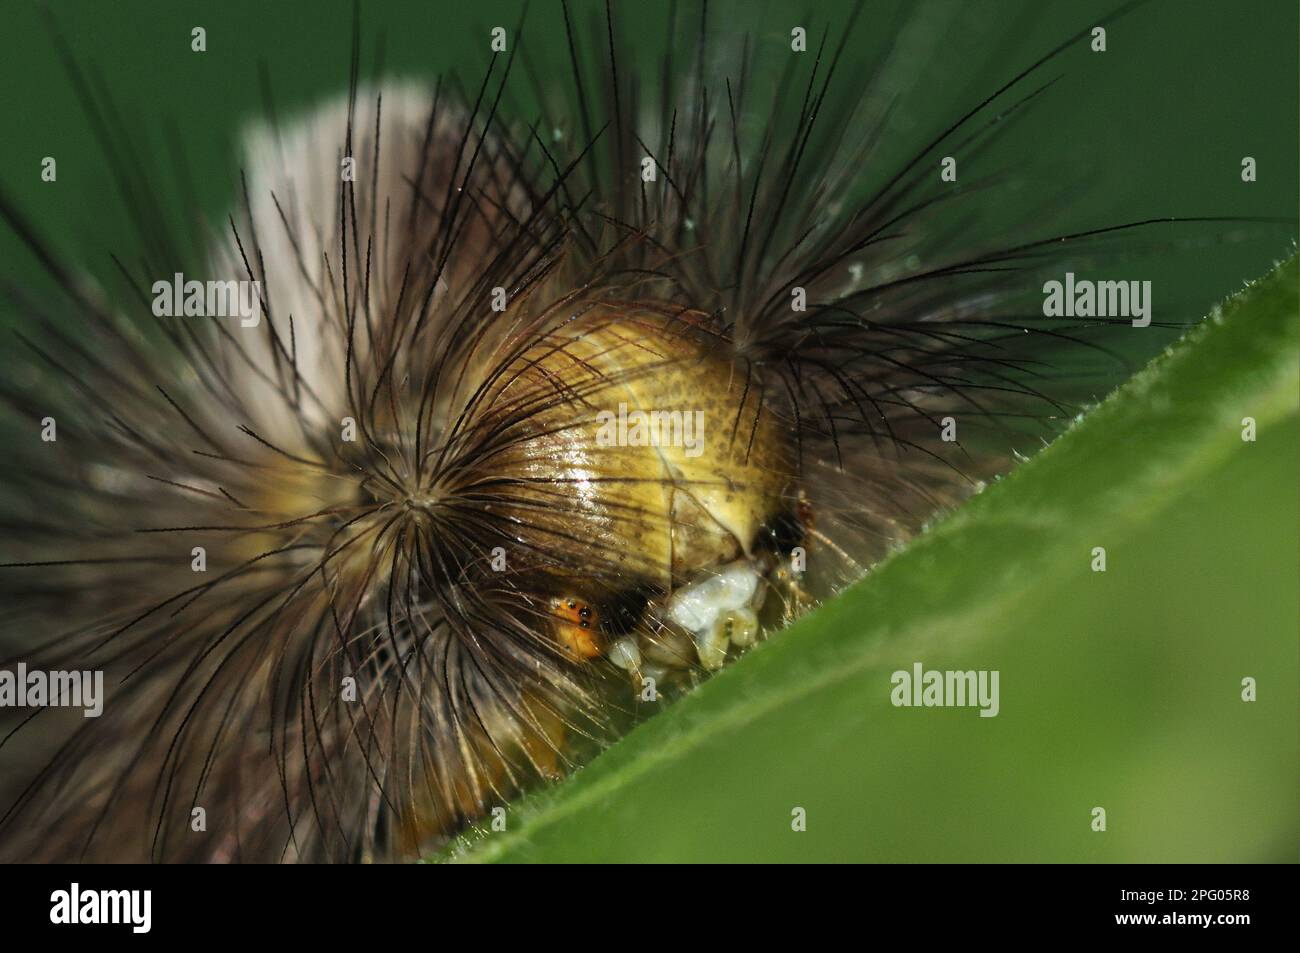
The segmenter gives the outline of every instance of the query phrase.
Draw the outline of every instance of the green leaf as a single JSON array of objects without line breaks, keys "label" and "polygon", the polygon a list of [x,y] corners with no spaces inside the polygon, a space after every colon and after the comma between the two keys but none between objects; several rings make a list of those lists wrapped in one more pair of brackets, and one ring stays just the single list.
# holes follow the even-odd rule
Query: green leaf
[{"label": "green leaf", "polygon": [[[564,783],[513,805],[505,833],[475,829],[448,853],[465,861],[1171,861],[1292,860],[1297,836],[1297,630],[1297,446],[1300,441],[1300,322],[1297,318],[1297,260],[1292,259],[1230,301],[1037,456],[954,512],[855,585],[624,738]],[[998,670],[1000,712],[981,718],[977,708],[893,706],[891,675],[918,662],[928,670]],[[1092,549],[1106,547],[1107,571],[1092,572]],[[806,809],[807,831],[791,831],[795,807]],[[1244,417],[1256,419],[1257,441],[1242,440]],[[1092,831],[1093,808],[1106,810],[1106,832]],[[1241,698],[1246,676],[1257,680],[1257,701]]]}]

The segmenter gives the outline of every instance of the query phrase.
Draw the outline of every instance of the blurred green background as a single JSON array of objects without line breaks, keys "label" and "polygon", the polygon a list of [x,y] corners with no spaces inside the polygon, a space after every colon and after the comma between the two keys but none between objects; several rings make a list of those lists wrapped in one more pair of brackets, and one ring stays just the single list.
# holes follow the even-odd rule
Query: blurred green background
[{"label": "blurred green background", "polygon": [[[698,749],[667,782],[639,773],[635,798],[584,793],[646,750],[616,745],[577,802],[587,814],[502,850],[511,859],[1295,860],[1297,839],[1297,425],[1293,406],[1248,453],[1210,453],[1196,480],[1166,486],[1156,477],[1143,481],[1141,513],[1110,536],[1111,572],[1074,577],[1020,556],[1035,533],[1062,544],[1095,545],[1082,516],[1045,505],[1055,487],[1110,485],[1123,494],[1132,459],[1161,434],[1137,412],[1122,438],[1097,437],[1094,463],[1049,484],[1038,504],[962,539],[960,592],[1007,594],[996,617],[950,614],[960,594],[931,592],[882,573],[863,600],[830,611],[871,643],[875,667],[794,712],[782,707]],[[1079,44],[1043,74],[1060,82],[987,155],[990,168],[1011,165],[1024,172],[1020,190],[1007,193],[1009,218],[1035,195],[1068,190],[1045,229],[1067,231],[1168,214],[1295,218],[1299,204],[1297,4],[1152,1],[1110,26],[1104,55]],[[351,14],[348,0],[293,4],[68,0],[50,5],[75,59],[103,77],[134,145],[155,166],[158,201],[178,216],[167,129],[183,144],[202,208],[218,222],[236,194],[239,129],[264,113],[262,70],[284,117],[346,88]],[[8,121],[0,145],[0,184],[66,258],[107,276],[111,251],[131,261],[134,238],[107,167],[35,3],[17,0],[4,6],[0,64]],[[890,154],[903,155],[1068,35],[1105,18],[1111,4],[1008,2],[919,4],[908,33]],[[1295,225],[1229,224],[1142,234],[1125,243],[1124,275],[1153,279],[1159,320],[1193,320],[1290,252]],[[472,87],[486,65],[488,29],[517,23],[519,3],[363,2],[363,75],[374,75],[380,41],[385,75],[424,77],[457,68]],[[888,673],[920,659],[930,667],[1001,668],[1003,714],[992,720],[964,710],[897,711],[888,706]],[[711,4],[717,30],[782,45],[804,13],[786,3]],[[557,3],[532,3],[522,40],[544,82],[567,79],[567,49]],[[902,4],[871,3],[848,51],[837,93],[849,96],[894,31]],[[766,666],[788,665],[787,685],[815,682],[836,657],[763,650],[715,683],[741,695]],[[664,4],[614,4],[641,68],[652,72],[663,45]],[[49,283],[13,235],[0,228],[0,271],[34,286]],[[709,696],[656,736],[668,758],[678,734],[736,704],[724,694],[715,711]],[[507,114],[527,122],[536,104],[523,69],[509,89]],[[809,36],[843,20],[848,3],[816,3]],[[1102,837],[1088,831],[1087,811],[1105,804],[1111,829]],[[807,835],[788,833],[792,804],[809,809]],[[1259,677],[1260,701],[1241,703],[1239,678]],[[58,158],[58,184],[40,182],[41,157]],[[1187,389],[1234,392],[1232,382],[1191,379]],[[208,52],[190,52],[191,27],[206,27]],[[1241,182],[1240,159],[1255,157],[1260,180]],[[586,25],[602,8],[575,2],[576,21]],[[1126,339],[1151,354],[1163,339]],[[1223,404],[1220,424],[1245,410]],[[23,321],[6,306],[0,322]],[[763,122],[761,103],[746,121]]]}]

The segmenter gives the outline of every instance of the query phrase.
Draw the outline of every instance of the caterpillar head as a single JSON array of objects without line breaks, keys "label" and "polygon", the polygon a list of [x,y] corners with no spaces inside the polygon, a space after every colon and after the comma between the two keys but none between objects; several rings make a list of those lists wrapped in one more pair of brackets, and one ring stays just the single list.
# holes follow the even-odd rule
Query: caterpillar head
[{"label": "caterpillar head", "polygon": [[[241,232],[258,236],[263,261],[303,272],[282,283],[268,267],[266,285],[271,311],[264,326],[227,345],[242,362],[247,407],[266,427],[265,452],[291,467],[300,454],[312,457],[292,479],[267,481],[284,515],[306,516],[327,501],[361,517],[340,529],[336,543],[359,542],[335,562],[355,580],[363,604],[410,584],[424,612],[436,612],[483,640],[503,617],[519,623],[509,636],[550,662],[603,659],[617,641],[616,661],[638,670],[643,640],[668,641],[677,668],[716,667],[721,659],[714,622],[685,632],[669,610],[673,594],[742,561],[762,576],[771,562],[769,525],[792,514],[799,491],[790,423],[776,417],[758,376],[703,312],[622,294],[638,291],[604,262],[571,262],[565,224],[533,212],[532,197],[509,175],[501,142],[472,135],[467,117],[407,87],[363,90],[351,107],[342,103],[285,132],[252,135],[249,212],[217,259],[228,263],[248,258]],[[303,242],[330,230],[336,210],[345,227],[379,217],[383,223],[349,264]],[[340,188],[327,144],[354,140],[353,152],[378,156],[368,183]],[[458,182],[455,170],[422,158],[454,154],[458,146],[484,151],[483,165]],[[460,196],[476,204],[443,257],[445,219]],[[422,259],[385,261],[383,248],[411,240],[434,251]],[[574,600],[591,609],[593,619],[567,620],[550,609]],[[724,608],[756,610],[764,592],[753,584],[746,604]],[[555,235],[556,243],[541,255],[536,235]],[[299,165],[312,174],[287,177]]]}]

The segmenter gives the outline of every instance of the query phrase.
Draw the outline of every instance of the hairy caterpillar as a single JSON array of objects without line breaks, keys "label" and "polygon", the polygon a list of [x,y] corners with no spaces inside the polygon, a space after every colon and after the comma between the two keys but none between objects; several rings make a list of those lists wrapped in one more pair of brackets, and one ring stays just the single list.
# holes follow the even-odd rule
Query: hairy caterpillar
[{"label": "hairy caterpillar", "polygon": [[[38,398],[10,375],[4,395],[23,419],[63,422],[57,440],[15,446],[3,576],[12,628],[3,656],[34,668],[109,672],[108,701],[100,718],[50,728],[51,711],[24,712],[10,743],[33,737],[39,756],[3,805],[4,852],[28,858],[373,860],[412,857],[526,785],[557,776],[641,712],[646,680],[666,694],[685,687],[846,582],[1073,412],[1082,389],[1060,367],[1108,351],[1126,318],[1056,320],[1041,314],[1042,278],[1111,253],[1155,223],[1128,219],[1069,229],[1052,227],[1066,196],[1048,192],[1006,215],[993,171],[956,190],[941,176],[942,158],[974,159],[1049,90],[1044,68],[1090,37],[1090,23],[961,102],[947,123],[913,137],[885,169],[862,180],[892,126],[886,84],[853,90],[845,54],[865,14],[808,35],[798,56],[788,35],[719,36],[716,15],[703,6],[666,15],[668,61],[645,83],[635,71],[616,9],[551,10],[567,27],[553,82],[528,67],[518,25],[472,82],[361,81],[361,33],[354,32],[347,96],[252,133],[231,219],[201,238],[198,263],[123,161],[122,183],[141,219],[141,255],[119,261],[116,289],[96,288],[54,254],[12,202],[2,212],[67,292],[56,304],[15,291],[27,315],[74,309],[77,332],[54,320],[25,335],[32,364],[59,381]],[[257,323],[155,315],[156,283],[176,275],[257,283]],[[505,109],[521,73],[543,98],[541,117]],[[71,63],[91,110],[110,117],[116,107]],[[133,145],[108,137],[108,153],[124,160]]]}]

